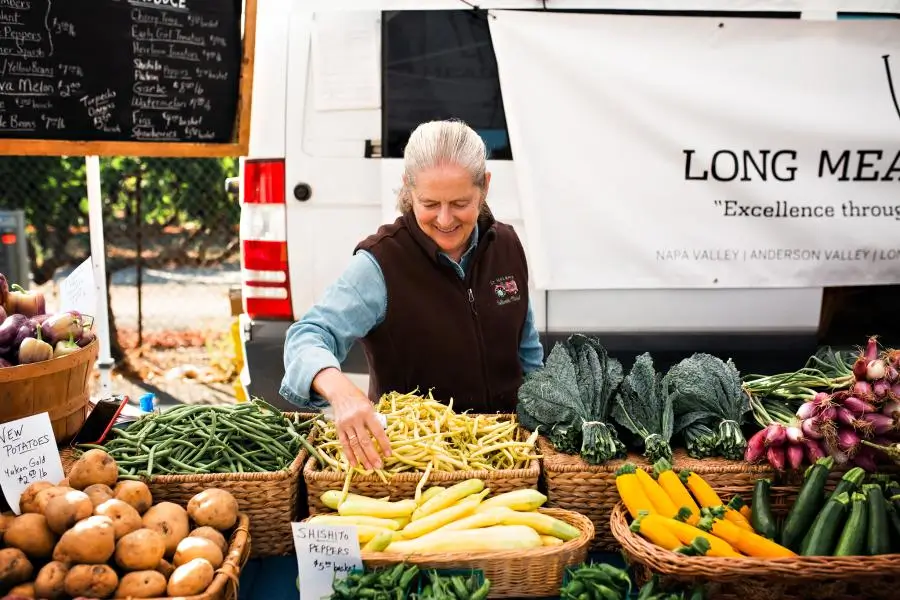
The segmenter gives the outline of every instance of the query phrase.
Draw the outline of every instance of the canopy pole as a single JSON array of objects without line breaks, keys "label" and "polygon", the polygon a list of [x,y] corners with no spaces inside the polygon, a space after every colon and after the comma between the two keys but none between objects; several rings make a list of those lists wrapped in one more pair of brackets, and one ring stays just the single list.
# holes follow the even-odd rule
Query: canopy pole
[{"label": "canopy pole", "polygon": [[106,263],[105,245],[103,223],[103,208],[101,186],[99,156],[85,156],[86,168],[91,258],[96,288],[97,306],[97,315],[94,315],[94,321],[97,331],[97,337],[100,344],[97,366],[100,371],[100,399],[112,396],[111,381],[111,370],[114,364],[111,354],[111,348],[108,315]]}]

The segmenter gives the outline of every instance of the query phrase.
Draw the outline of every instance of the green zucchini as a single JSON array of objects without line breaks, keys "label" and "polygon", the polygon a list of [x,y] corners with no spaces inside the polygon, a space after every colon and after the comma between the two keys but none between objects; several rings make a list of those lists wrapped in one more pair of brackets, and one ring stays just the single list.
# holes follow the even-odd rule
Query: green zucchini
[{"label": "green zucchini", "polygon": [[835,556],[854,556],[863,555],[867,545],[867,524],[868,508],[865,493],[854,492],[851,497],[851,504],[850,513],[833,554]]},{"label": "green zucchini", "polygon": [[829,498],[835,497],[845,492],[849,495],[859,490],[865,478],[866,473],[861,467],[854,467],[847,471],[837,483]]},{"label": "green zucchini", "polygon": [[900,552],[900,515],[893,504],[886,502],[885,505],[888,522],[890,526],[891,548],[892,552]]},{"label": "green zucchini", "polygon": [[845,493],[828,500],[825,505],[815,518],[813,523],[803,540],[800,553],[803,556],[831,556],[833,552],[844,523],[846,510],[850,501],[849,495]]},{"label": "green zucchini", "polygon": [[781,534],[781,545],[796,552],[802,544],[804,534],[808,531],[816,516],[822,507],[825,496],[825,486],[834,461],[832,457],[825,457],[816,461],[807,471],[805,480],[799,494],[784,523]]},{"label": "green zucchini", "polygon": [[757,480],[755,484],[754,489],[751,507],[751,524],[753,529],[759,534],[771,540],[775,540],[778,533],[777,522],[772,512],[770,500],[770,480],[763,478]]},{"label": "green zucchini", "polygon": [[872,556],[891,553],[891,537],[889,528],[886,502],[881,487],[876,484],[867,484],[862,486],[867,498],[868,519],[867,528],[867,553]]}]

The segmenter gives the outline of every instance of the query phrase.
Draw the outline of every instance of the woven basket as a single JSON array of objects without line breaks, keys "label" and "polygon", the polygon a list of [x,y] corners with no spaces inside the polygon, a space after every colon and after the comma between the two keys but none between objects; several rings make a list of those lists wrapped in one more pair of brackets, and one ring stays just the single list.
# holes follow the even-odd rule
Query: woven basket
[{"label": "woven basket", "polygon": [[99,348],[98,341],[94,340],[82,349],[62,357],[40,362],[0,369],[0,423],[48,412],[57,444],[65,444],[79,431],[87,416],[90,393],[89,385]]},{"label": "woven basket", "polygon": [[594,534],[593,524],[586,517],[574,512],[557,509],[538,509],[543,513],[560,519],[578,528],[581,533],[579,537],[558,546],[546,546],[525,550],[514,550],[499,552],[463,552],[411,555],[407,556],[380,552],[362,552],[362,560],[368,569],[390,566],[402,561],[424,568],[445,569],[481,570],[491,582],[489,598],[557,597],[567,567],[584,563],[587,556],[588,547]]},{"label": "woven basket", "polygon": [[204,593],[186,597],[168,598],[155,598],[150,600],[235,600],[238,596],[239,581],[241,570],[245,564],[251,552],[251,546],[250,521],[246,514],[239,513],[238,522],[230,538],[228,551],[222,566],[218,569],[212,582]]},{"label": "woven basket", "polygon": [[[226,490],[234,496],[238,503],[240,511],[249,517],[251,534],[253,539],[252,558],[287,555],[295,552],[290,522],[300,520],[304,515],[300,498],[301,470],[309,455],[306,449],[301,449],[300,453],[286,470],[266,473],[228,473],[169,475],[153,476],[147,483],[155,501],[167,501],[185,506],[192,497],[205,489],[214,487]],[[73,450],[66,449],[61,452],[66,473],[74,459]],[[315,433],[314,429],[307,438],[311,443],[314,439]],[[300,418],[308,418],[304,413]]]},{"label": "woven basket", "polygon": [[[619,501],[619,495],[615,485],[615,471],[628,461],[650,472],[652,466],[641,455],[631,454],[625,459],[612,460],[601,465],[591,465],[579,457],[558,452],[547,438],[540,436],[538,440],[538,449],[543,458],[543,474],[547,489],[548,501],[547,506],[576,511],[590,518],[594,524],[596,534],[592,544],[592,550],[603,551],[618,551],[618,545],[609,528],[610,516],[613,508]],[[689,457],[683,449],[673,449],[673,463],[675,469],[687,468],[702,476],[711,486],[740,485],[752,486],[759,477],[771,477],[773,472],[767,465],[753,465],[740,461],[731,461],[719,458],[696,459]]]},{"label": "woven basket", "polygon": [[[652,574],[658,574],[664,586],[671,583],[704,584],[707,600],[764,600],[775,599],[796,600],[810,598],[833,600],[850,600],[900,597],[900,554],[864,557],[728,558],[688,557],[660,548],[629,530],[629,514],[622,503],[616,503],[609,520],[612,532],[634,569],[639,584],[647,581]],[[771,488],[772,510],[778,518],[785,517],[800,489],[792,486]],[[723,498],[737,493],[749,500],[752,493],[752,487],[716,488]]]},{"label": "woven basket", "polygon": [[[492,495],[522,489],[537,488],[540,476],[540,459],[531,459],[523,469],[439,471],[431,471],[426,486],[440,485],[445,487],[469,479],[476,478],[484,480],[486,488],[490,488]],[[424,472],[401,472],[386,476],[387,482],[383,481],[377,474],[362,474],[354,473],[351,480],[349,492],[376,498],[390,497],[397,500],[414,497],[416,488]],[[303,470],[303,478],[306,488],[308,508],[310,515],[331,511],[321,501],[321,495],[328,490],[342,490],[346,479],[346,473],[321,469],[319,464],[312,456],[307,462]],[[520,427],[517,434],[523,439],[530,433]]]}]

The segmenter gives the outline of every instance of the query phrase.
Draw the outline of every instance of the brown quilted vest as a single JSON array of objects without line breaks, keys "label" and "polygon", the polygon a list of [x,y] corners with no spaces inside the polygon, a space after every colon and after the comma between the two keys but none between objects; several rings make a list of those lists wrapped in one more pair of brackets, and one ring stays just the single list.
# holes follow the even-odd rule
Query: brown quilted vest
[{"label": "brown quilted vest", "polygon": [[478,413],[515,412],[518,387],[523,377],[518,351],[528,308],[528,274],[524,250],[512,227],[497,222],[489,215],[479,218],[479,239],[463,280],[444,257],[439,256],[439,248],[419,227],[413,215],[408,214],[385,226],[356,246],[373,254],[382,269],[387,289],[386,319],[362,340],[369,366],[370,378],[369,396],[375,401],[383,394],[392,391],[409,392],[417,388],[422,395],[431,390],[435,398],[446,403],[452,398],[455,411],[471,410]]}]

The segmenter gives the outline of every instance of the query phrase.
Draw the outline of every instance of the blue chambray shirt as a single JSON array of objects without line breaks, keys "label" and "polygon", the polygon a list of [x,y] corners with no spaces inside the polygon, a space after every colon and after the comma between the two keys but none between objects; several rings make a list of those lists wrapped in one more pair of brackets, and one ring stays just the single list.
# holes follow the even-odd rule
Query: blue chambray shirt
[{"label": "blue chambray shirt", "polygon": [[[353,344],[385,320],[387,308],[387,288],[380,265],[371,253],[361,250],[352,257],[349,265],[335,283],[327,289],[322,299],[299,320],[291,325],[286,334],[284,357],[285,374],[279,391],[282,396],[299,407],[320,410],[329,404],[311,389],[313,379],[322,370],[329,367],[340,368],[340,364],[345,360]],[[529,373],[543,366],[544,353],[535,324],[533,310],[529,295],[529,305],[519,350],[519,358],[524,372]],[[477,225],[469,246],[457,264],[445,253],[440,254],[455,270],[462,280],[477,245],[478,231]]]}]

